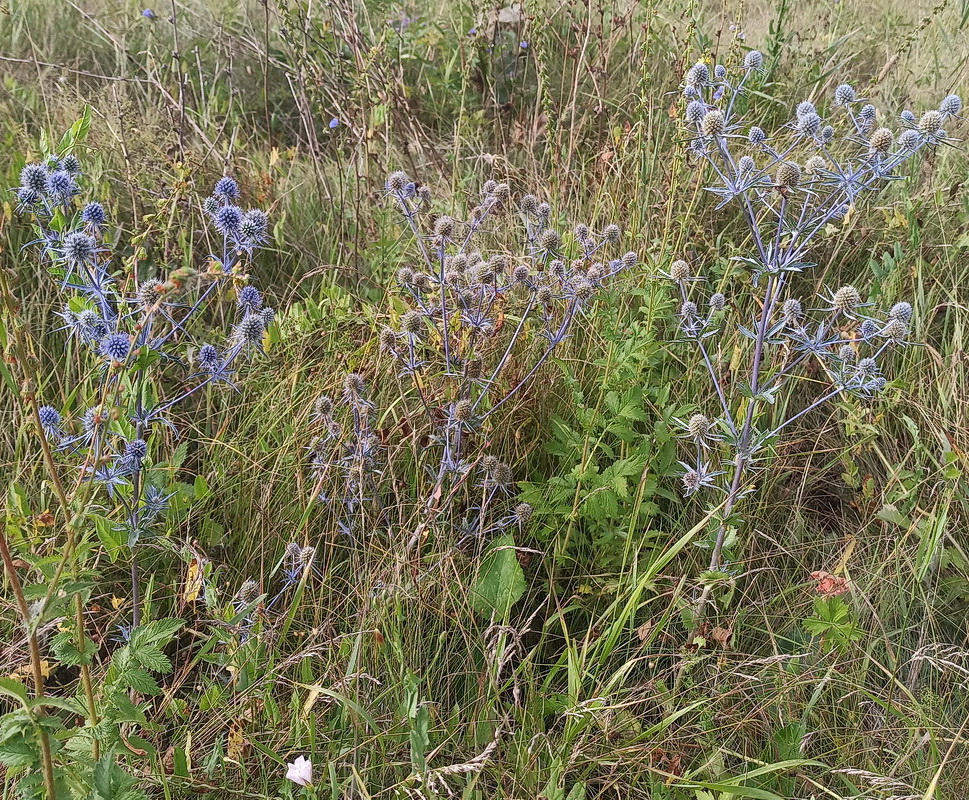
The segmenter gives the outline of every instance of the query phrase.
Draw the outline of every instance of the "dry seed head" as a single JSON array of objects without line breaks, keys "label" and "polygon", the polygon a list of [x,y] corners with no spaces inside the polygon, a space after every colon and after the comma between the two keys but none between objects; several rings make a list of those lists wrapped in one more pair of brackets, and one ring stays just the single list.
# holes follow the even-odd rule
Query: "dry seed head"
[{"label": "dry seed head", "polygon": [[388,328],[383,328],[380,333],[379,338],[381,350],[390,351],[394,349],[396,345],[396,335],[394,331]]},{"label": "dry seed head", "polygon": [[843,312],[849,312],[858,307],[861,303],[861,297],[859,291],[853,286],[848,285],[839,288],[836,292],[833,299],[833,305],[836,310]]},{"label": "dry seed head", "polygon": [[473,403],[469,400],[463,399],[454,404],[454,418],[460,422],[467,422],[473,417]]},{"label": "dry seed head", "polygon": [[398,270],[397,275],[398,280],[402,285],[407,286],[413,282],[414,278],[414,274],[413,270],[407,267],[404,267]]},{"label": "dry seed head", "polygon": [[809,174],[816,174],[825,169],[827,165],[826,159],[820,155],[815,155],[809,158],[805,164],[804,171]]},{"label": "dry seed head", "polygon": [[534,214],[538,211],[539,201],[535,196],[531,194],[525,194],[520,201],[520,210],[527,214]]},{"label": "dry seed head", "polygon": [[891,148],[894,142],[894,136],[891,130],[883,127],[875,130],[870,137],[870,147],[873,152],[880,153],[887,153]]},{"label": "dry seed head", "polygon": [[575,226],[574,233],[577,239],[582,240],[586,240],[590,238],[591,232],[587,224],[579,224]]},{"label": "dry seed head", "polygon": [[516,505],[513,513],[516,521],[520,525],[525,525],[531,518],[533,511],[532,507],[529,503],[523,502]]},{"label": "dry seed head", "polygon": [[704,136],[713,137],[720,137],[724,135],[726,128],[724,112],[719,109],[712,109],[706,113],[701,122],[701,131]]},{"label": "dry seed head", "polygon": [[881,333],[887,338],[897,342],[904,341],[908,335],[908,325],[902,319],[890,319]]},{"label": "dry seed head", "polygon": [[550,229],[546,229],[540,236],[538,241],[539,247],[547,252],[557,251],[561,244],[561,238],[557,231]]},{"label": "dry seed head", "polygon": [[675,260],[670,267],[670,276],[677,282],[685,281],[691,277],[691,270],[689,264],[684,260]]},{"label": "dry seed head", "polygon": [[483,185],[482,190],[483,194],[490,195],[494,193],[498,185],[496,181],[492,179],[487,179]]},{"label": "dry seed head", "polygon": [[710,429],[711,421],[706,415],[698,413],[691,416],[687,424],[687,430],[691,438],[698,440],[705,438],[708,434]]},{"label": "dry seed head", "polygon": [[931,110],[924,113],[920,119],[918,125],[923,134],[931,136],[938,134],[941,128],[943,120],[942,114],[939,111]]},{"label": "dry seed head", "polygon": [[716,312],[722,311],[725,307],[726,301],[724,294],[719,292],[712,295],[709,300],[709,305],[712,310]]},{"label": "dry seed head", "polygon": [[687,300],[682,303],[680,309],[680,314],[686,319],[691,319],[697,316],[698,310],[697,306],[694,302]]},{"label": "dry seed head", "polygon": [[633,251],[628,251],[623,255],[621,260],[624,268],[631,269],[637,265],[638,261],[638,254]]},{"label": "dry seed head", "polygon": [[435,221],[434,231],[435,235],[447,238],[450,238],[454,232],[455,223],[453,219],[447,215],[443,215]]},{"label": "dry seed head", "polygon": [[801,170],[799,166],[792,162],[782,162],[777,169],[775,178],[777,186],[781,187],[790,188],[796,187],[800,181],[801,177]]},{"label": "dry seed head", "polygon": [[593,296],[594,292],[594,288],[591,283],[583,279],[578,282],[575,287],[574,290],[576,298],[582,301],[587,300]]},{"label": "dry seed head", "polygon": [[544,285],[538,288],[536,292],[536,300],[544,305],[548,305],[551,304],[554,298],[554,294],[550,286]]},{"label": "dry seed head", "polygon": [[603,233],[607,241],[611,243],[615,243],[619,241],[621,237],[621,230],[617,224],[609,224],[604,228]]},{"label": "dry seed head", "polygon": [[516,283],[521,283],[523,284],[528,282],[530,277],[530,271],[528,267],[524,265],[520,265],[514,268],[512,275],[513,279]]},{"label": "dry seed head", "polygon": [[402,315],[400,322],[402,331],[406,334],[414,336],[421,334],[424,329],[424,321],[422,316],[419,311],[411,310]]}]

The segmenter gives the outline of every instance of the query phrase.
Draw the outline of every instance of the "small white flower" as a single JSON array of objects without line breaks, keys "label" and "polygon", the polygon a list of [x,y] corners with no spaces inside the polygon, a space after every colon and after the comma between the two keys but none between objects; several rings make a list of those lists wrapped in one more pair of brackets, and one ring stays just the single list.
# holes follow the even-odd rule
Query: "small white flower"
[{"label": "small white flower", "polygon": [[308,787],[312,785],[312,763],[307,757],[300,756],[293,762],[287,764],[287,769],[286,778],[300,786]]}]

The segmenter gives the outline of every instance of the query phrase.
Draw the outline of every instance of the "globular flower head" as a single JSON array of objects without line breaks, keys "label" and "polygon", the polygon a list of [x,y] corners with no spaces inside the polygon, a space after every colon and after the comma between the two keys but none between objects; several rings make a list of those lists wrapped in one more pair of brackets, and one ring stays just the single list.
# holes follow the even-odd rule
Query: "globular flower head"
[{"label": "globular flower head", "polygon": [[800,321],[803,315],[803,307],[801,302],[795,298],[790,298],[783,303],[782,310],[782,315],[784,319],[789,325],[793,325]]},{"label": "globular flower head", "polygon": [[697,62],[687,71],[684,81],[687,87],[698,88],[708,83],[710,79],[710,74],[708,66],[703,62]]},{"label": "globular flower head", "polygon": [[546,306],[550,305],[554,299],[554,291],[547,285],[541,285],[536,291],[535,297],[538,302]]},{"label": "globular flower head", "polygon": [[726,301],[725,294],[717,292],[712,295],[709,299],[709,306],[713,312],[717,312],[722,311],[725,307]]},{"label": "globular flower head", "polygon": [[155,307],[162,297],[163,283],[159,280],[155,278],[149,278],[142,282],[138,288],[137,297],[139,305],[145,310],[149,310]]},{"label": "globular flower head", "polygon": [[695,125],[701,121],[707,113],[706,105],[702,101],[694,99],[687,104],[685,112],[685,119],[687,123]]},{"label": "globular flower head", "polygon": [[805,100],[800,102],[796,108],[796,116],[799,120],[804,117],[810,115],[817,115],[816,108],[814,104],[809,101]]},{"label": "globular flower head", "polygon": [[395,171],[388,176],[386,183],[386,188],[389,193],[397,195],[402,195],[406,193],[407,188],[411,183],[406,173],[402,171]]},{"label": "globular flower head", "polygon": [[216,212],[214,218],[215,225],[220,234],[226,237],[232,237],[238,235],[243,218],[243,213],[239,208],[233,205],[222,205]]},{"label": "globular flower head", "polygon": [[726,125],[724,113],[719,109],[710,109],[704,116],[701,122],[701,131],[705,137],[722,137],[726,131]]},{"label": "globular flower head", "polygon": [[857,370],[860,375],[865,376],[870,376],[876,374],[878,371],[877,361],[871,357],[867,357],[859,360],[857,364]]},{"label": "globular flower head", "polygon": [[239,289],[237,296],[237,307],[243,311],[252,312],[257,312],[262,309],[263,299],[261,294],[255,286],[247,285]]},{"label": "globular flower head", "polygon": [[85,206],[82,212],[82,221],[93,228],[100,228],[106,221],[106,213],[102,205],[97,202],[88,202]]},{"label": "globular flower head", "polygon": [[871,104],[866,104],[859,110],[859,118],[865,123],[870,124],[875,121],[877,114],[877,109]]},{"label": "globular flower head", "polygon": [[686,429],[689,436],[696,440],[701,440],[706,438],[710,430],[711,422],[707,415],[698,413],[691,416],[687,423]]},{"label": "globular flower head", "polygon": [[916,118],[913,112],[907,109],[900,112],[900,119],[906,123],[910,124],[914,124],[916,122]]},{"label": "globular flower head", "polygon": [[575,296],[578,300],[583,301],[590,299],[594,294],[595,290],[592,284],[587,280],[584,279],[577,282],[574,288],[574,292]]},{"label": "globular flower head", "polygon": [[105,337],[102,341],[100,347],[101,353],[108,361],[117,363],[124,362],[127,358],[131,350],[131,342],[129,336],[123,333],[113,333]]},{"label": "globular flower head", "polygon": [[82,418],[82,427],[87,435],[93,435],[106,426],[110,418],[109,413],[102,405],[98,404],[87,409]]},{"label": "globular flower head", "polygon": [[81,165],[79,160],[74,154],[67,154],[61,161],[60,167],[69,174],[73,176],[78,175],[81,170]]},{"label": "globular flower head", "polygon": [[799,116],[797,122],[797,130],[804,135],[812,137],[816,136],[819,132],[822,125],[822,121],[819,115],[812,111]]},{"label": "globular flower head", "polygon": [[816,175],[827,167],[827,161],[822,155],[814,155],[809,158],[805,164],[804,171],[809,174]]},{"label": "globular flower head", "polygon": [[343,381],[344,393],[349,399],[359,399],[363,397],[365,392],[365,382],[362,376],[357,373],[350,373],[345,376]]},{"label": "globular flower head", "polygon": [[850,363],[854,361],[857,354],[853,346],[846,344],[839,349],[839,358],[846,363]]},{"label": "globular flower head", "polygon": [[58,202],[65,202],[75,195],[79,191],[76,183],[72,175],[65,170],[56,170],[47,176],[46,187],[46,193],[53,199]]},{"label": "globular flower head", "polygon": [[833,140],[835,132],[833,126],[829,125],[825,125],[821,130],[819,137],[820,141],[824,144],[829,144]]},{"label": "globular flower head", "polygon": [[691,319],[697,317],[698,309],[694,302],[688,300],[681,303],[680,314],[684,319]]},{"label": "globular flower head", "polygon": [[915,129],[906,129],[899,134],[898,141],[899,146],[904,150],[914,150],[919,144],[921,139],[919,131]]},{"label": "globular flower head", "polygon": [[210,196],[204,199],[202,205],[204,213],[214,220],[218,211],[222,206],[218,199]]},{"label": "globular flower head", "polygon": [[911,320],[913,312],[912,305],[905,301],[900,301],[892,306],[888,314],[889,320],[900,320],[906,323]]},{"label": "globular flower head", "polygon": [[795,162],[782,162],[778,167],[775,174],[775,179],[777,187],[789,188],[793,188],[797,186],[801,179],[801,169]]},{"label": "globular flower head", "polygon": [[943,116],[939,111],[931,110],[923,114],[918,123],[919,130],[925,135],[931,137],[935,137],[939,135],[942,128]]},{"label": "globular flower head", "polygon": [[752,126],[749,131],[748,135],[748,139],[751,144],[757,146],[763,144],[766,140],[766,133],[758,126]]},{"label": "globular flower head", "polygon": [[204,344],[199,349],[197,356],[197,361],[200,367],[206,371],[211,372],[218,368],[219,364],[219,356],[217,348],[211,344]]},{"label": "globular flower head", "polygon": [[738,160],[737,165],[738,173],[744,175],[754,171],[756,167],[755,159],[748,155],[744,155]]},{"label": "globular flower head", "polygon": [[725,66],[721,64],[717,64],[714,69],[714,79],[718,81],[724,81],[727,76],[727,71]]},{"label": "globular flower head", "polygon": [[463,399],[456,402],[453,407],[453,415],[455,420],[464,423],[468,422],[472,419],[474,406],[470,400]]},{"label": "globular flower head", "polygon": [[410,310],[402,315],[400,320],[402,333],[412,336],[417,336],[423,333],[425,328],[425,322],[421,313],[414,310]]},{"label": "globular flower head", "polygon": [[62,419],[61,415],[56,409],[48,405],[38,408],[38,414],[41,426],[45,432],[51,433],[57,431],[61,423]]},{"label": "globular flower head", "polygon": [[882,331],[882,336],[895,342],[904,342],[908,335],[908,324],[901,319],[895,318],[889,320]]},{"label": "globular flower head", "polygon": [[962,106],[962,100],[958,95],[950,94],[943,99],[939,107],[939,111],[945,116],[956,116],[960,113]]},{"label": "globular flower head", "polygon": [[679,259],[673,262],[670,266],[669,274],[672,279],[678,282],[681,282],[687,280],[691,277],[691,272],[690,265],[685,260]]},{"label": "globular flower head", "polygon": [[250,312],[245,314],[240,321],[235,327],[234,331],[235,337],[238,343],[247,347],[260,347],[265,329],[265,323],[261,315],[257,313]]},{"label": "globular flower head", "polygon": [[266,239],[268,231],[268,217],[264,212],[258,209],[253,209],[245,213],[239,226],[239,232],[240,238],[250,245],[258,244],[262,242]]},{"label": "globular flower head", "polygon": [[538,245],[540,249],[548,253],[553,253],[557,251],[561,245],[561,238],[558,232],[552,229],[547,229],[539,236]]},{"label": "globular flower head", "polygon": [[214,197],[227,204],[239,198],[240,194],[239,186],[235,180],[227,176],[219,179],[216,184],[213,193]]},{"label": "globular flower head", "polygon": [[28,164],[20,171],[20,186],[39,194],[46,194],[48,175],[47,170],[41,165],[37,164]]},{"label": "globular flower head", "polygon": [[859,335],[864,340],[868,340],[877,335],[879,331],[879,325],[875,320],[868,318],[869,319],[864,319],[859,327]]},{"label": "globular flower head", "polygon": [[763,62],[763,57],[762,53],[756,50],[751,50],[746,53],[744,60],[744,68],[750,70],[758,70],[762,68]]},{"label": "globular flower head", "polygon": [[855,101],[855,90],[849,83],[842,83],[835,88],[834,95],[834,101],[837,106],[846,106]]},{"label": "globular flower head", "polygon": [[603,234],[606,240],[611,243],[616,243],[620,241],[621,237],[621,230],[619,226],[615,224],[608,224],[603,230]]},{"label": "globular flower head", "polygon": [[524,284],[530,283],[531,273],[529,267],[523,264],[515,267],[512,273],[512,278],[515,283]]},{"label": "globular flower head", "polygon": [[523,502],[516,505],[514,509],[513,514],[515,521],[518,525],[523,526],[531,519],[533,512],[533,508],[528,502]]},{"label": "globular flower head", "polygon": [[126,443],[124,454],[125,458],[139,462],[144,460],[147,456],[148,448],[146,441],[140,438],[136,438]]},{"label": "globular flower head", "polygon": [[259,594],[259,584],[254,580],[248,579],[242,583],[237,594],[240,602],[246,605],[250,604],[255,601]]},{"label": "globular flower head", "polygon": [[23,210],[29,209],[40,204],[42,197],[41,193],[26,187],[19,187],[16,191],[20,209]]},{"label": "globular flower head", "polygon": [[839,288],[833,296],[832,305],[834,309],[843,313],[849,313],[859,306],[862,301],[859,291],[853,286],[847,285]]},{"label": "globular flower head", "polygon": [[621,260],[622,266],[626,269],[632,269],[638,262],[638,254],[633,251],[628,251],[622,256]]},{"label": "globular flower head", "polygon": [[453,235],[455,228],[455,223],[454,219],[446,215],[442,215],[435,221],[434,231],[435,235],[440,237],[449,238]]},{"label": "globular flower head", "polygon": [[539,203],[538,198],[531,194],[526,194],[521,198],[519,206],[521,211],[526,214],[533,215],[537,213]]},{"label": "globular flower head", "polygon": [[268,329],[272,324],[276,317],[276,312],[274,308],[269,306],[263,306],[259,313],[263,320],[264,328]]},{"label": "globular flower head", "polygon": [[411,285],[414,280],[414,271],[407,267],[401,267],[397,273],[397,278],[400,284],[405,287]]},{"label": "globular flower head", "polygon": [[685,495],[689,496],[697,492],[703,485],[703,477],[699,471],[691,468],[685,471],[682,477],[682,481]]},{"label": "globular flower head", "polygon": [[332,398],[326,395],[319,395],[314,402],[314,415],[316,418],[323,419],[329,418],[332,414],[334,409],[334,402]]},{"label": "globular flower head", "polygon": [[883,154],[888,152],[891,148],[894,142],[894,136],[891,130],[883,127],[875,130],[872,134],[869,141],[870,148],[873,152]]},{"label": "globular flower head", "polygon": [[64,237],[61,249],[62,256],[70,265],[75,266],[92,263],[97,251],[96,241],[92,236],[81,231],[74,231],[69,233]]}]

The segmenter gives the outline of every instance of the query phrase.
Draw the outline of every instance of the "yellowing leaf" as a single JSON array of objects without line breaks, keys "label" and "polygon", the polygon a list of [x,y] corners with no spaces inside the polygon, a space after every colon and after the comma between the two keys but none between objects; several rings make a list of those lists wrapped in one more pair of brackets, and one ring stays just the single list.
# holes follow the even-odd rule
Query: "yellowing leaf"
[{"label": "yellowing leaf", "polygon": [[183,601],[187,604],[197,602],[203,588],[203,573],[202,566],[198,559],[193,558],[189,565],[182,597]]}]

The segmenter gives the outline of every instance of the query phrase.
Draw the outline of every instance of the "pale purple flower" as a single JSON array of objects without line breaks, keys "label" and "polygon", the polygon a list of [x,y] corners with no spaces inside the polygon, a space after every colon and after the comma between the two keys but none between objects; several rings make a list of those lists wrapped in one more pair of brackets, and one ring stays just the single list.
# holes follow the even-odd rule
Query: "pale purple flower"
[{"label": "pale purple flower", "polygon": [[312,764],[310,760],[303,756],[299,756],[291,763],[287,763],[287,769],[286,778],[300,786],[307,787],[312,786]]}]

